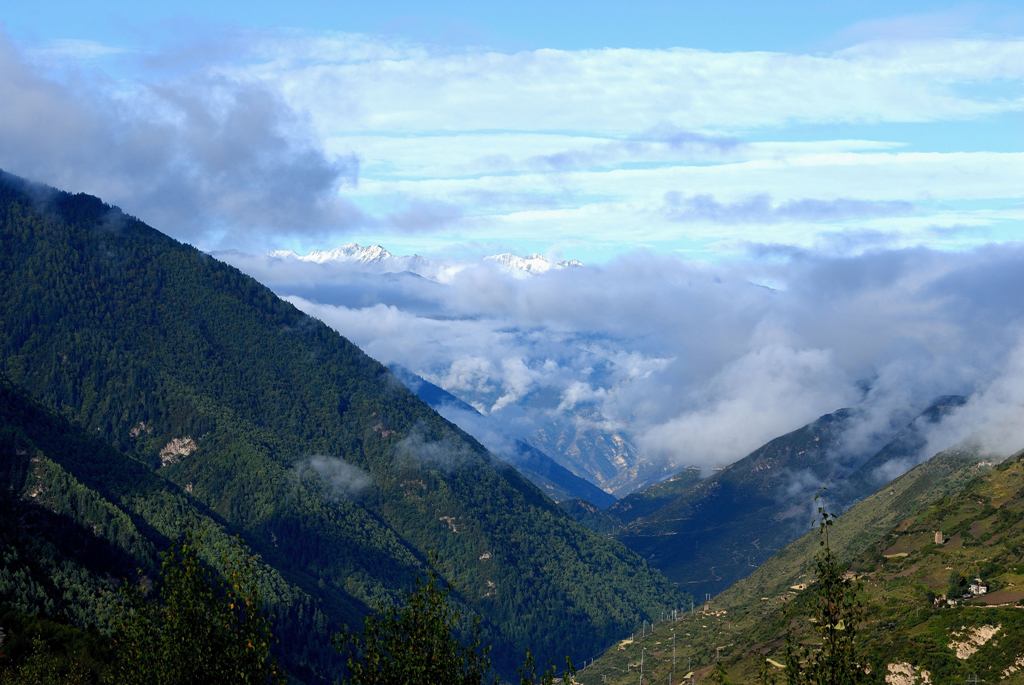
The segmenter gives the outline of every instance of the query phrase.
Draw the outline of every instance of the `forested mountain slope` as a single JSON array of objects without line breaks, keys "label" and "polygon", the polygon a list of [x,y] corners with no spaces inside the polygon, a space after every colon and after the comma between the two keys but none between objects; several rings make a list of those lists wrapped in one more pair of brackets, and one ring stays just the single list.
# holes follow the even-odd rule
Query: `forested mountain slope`
[{"label": "forested mountain slope", "polygon": [[529,645],[542,662],[594,652],[641,619],[679,601],[671,584],[618,543],[585,530],[512,469],[494,460],[477,442],[439,416],[351,343],[233,268],[176,241],[90,196],[66,194],[4,175],[0,179],[0,281],[6,285],[0,304],[0,370],[38,401],[156,471],[233,530],[284,576],[297,578],[326,608],[328,622],[353,621],[355,608],[390,600],[430,566],[456,589],[457,599],[483,616],[498,664],[507,671]]},{"label": "forested mountain slope", "polygon": [[262,560],[217,517],[182,490],[148,468],[36,404],[6,382],[0,381],[0,542],[0,611],[10,653],[26,636],[20,634],[10,619],[37,626],[39,619],[95,631],[108,627],[114,593],[123,581],[150,580],[156,575],[158,553],[187,531],[206,562],[221,572],[229,561],[251,557],[260,595],[268,606],[286,663],[297,676],[316,679],[316,674],[341,670],[340,658],[318,647],[330,641],[332,628],[328,613],[358,615],[362,606],[341,604],[328,609],[301,586],[309,580],[293,574],[289,580]]},{"label": "forested mountain slope", "polygon": [[703,479],[692,469],[621,500],[606,512],[624,523],[618,537],[683,588],[701,598],[706,593],[716,594],[747,574],[808,529],[814,510],[814,496],[825,487],[831,507],[839,513],[886,482],[883,466],[908,460],[910,464],[926,443],[921,427],[938,421],[964,398],[943,396],[907,425],[886,435],[876,436],[872,447],[851,448],[846,442],[847,432],[859,420],[858,409],[842,409],[822,417],[809,425],[773,440],[738,461]]}]

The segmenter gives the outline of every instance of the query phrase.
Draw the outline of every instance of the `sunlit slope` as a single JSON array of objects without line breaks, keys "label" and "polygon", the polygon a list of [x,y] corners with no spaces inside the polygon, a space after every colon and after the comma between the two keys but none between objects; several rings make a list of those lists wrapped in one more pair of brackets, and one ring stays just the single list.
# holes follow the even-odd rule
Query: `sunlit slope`
[{"label": "sunlit slope", "polygon": [[[970,566],[972,556],[999,558],[1001,579],[1014,583],[1012,575],[1004,575],[1015,563],[1012,545],[1024,545],[1024,534],[1015,542],[1015,525],[1002,531],[1007,544],[991,555],[992,539],[978,539],[961,549],[930,545],[935,529],[944,528],[944,535],[953,536],[979,513],[987,512],[985,522],[1011,516],[1017,503],[1002,512],[990,511],[984,503],[1023,502],[1024,465],[1016,461],[994,470],[970,451],[953,451],[938,454],[857,504],[837,519],[831,533],[831,544],[838,557],[862,574],[870,601],[870,649],[880,656],[903,654],[917,665],[921,652],[936,653],[936,664],[924,662],[940,674],[951,667],[973,668],[976,662],[951,662],[935,626],[987,617],[993,609],[960,608],[945,612],[933,610],[927,592],[941,592],[951,572],[944,567]],[[695,671],[707,675],[719,653],[732,674],[742,682],[752,682],[765,654],[781,662],[781,649],[791,616],[799,632],[807,627],[807,588],[814,557],[819,548],[816,531],[801,537],[706,605],[674,621],[659,622],[645,639],[610,649],[580,676],[583,683],[628,683],[637,680],[631,664],[639,664],[642,649],[650,682],[665,682],[671,670],[672,630],[676,632],[677,676],[692,662]],[[882,557],[894,546],[909,545],[908,556]]]}]

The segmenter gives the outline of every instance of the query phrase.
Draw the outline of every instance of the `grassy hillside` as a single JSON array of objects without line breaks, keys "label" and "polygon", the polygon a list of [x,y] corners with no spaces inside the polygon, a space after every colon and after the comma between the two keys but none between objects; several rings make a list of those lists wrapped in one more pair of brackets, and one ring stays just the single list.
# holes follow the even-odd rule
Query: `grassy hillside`
[{"label": "grassy hillside", "polygon": [[[905,661],[930,670],[934,683],[959,682],[945,679],[949,674],[992,673],[1008,666],[995,651],[1024,653],[1017,609],[983,608],[972,603],[952,609],[934,609],[928,593],[943,593],[953,572],[969,577],[983,571],[996,588],[1018,583],[1015,570],[1024,558],[1024,530],[1020,526],[1020,511],[1024,511],[1024,464],[1016,460],[994,469],[971,452],[953,451],[938,454],[860,502],[837,519],[830,535],[832,548],[864,581],[870,620],[866,631],[870,652],[887,664]],[[580,676],[581,683],[632,683],[638,675],[632,669],[645,649],[645,669],[651,682],[665,682],[671,672],[672,631],[676,631],[677,681],[691,664],[697,676],[708,677],[718,654],[736,682],[754,682],[761,659],[768,656],[780,662],[785,634],[792,625],[800,636],[807,634],[813,559],[819,548],[816,531],[795,541],[748,576],[690,614],[657,624],[645,637],[611,648]],[[993,622],[1004,626],[1003,636],[970,659],[959,661],[948,647],[952,631]],[[934,530],[941,530],[950,542],[942,546],[934,545]],[[988,569],[978,566],[989,562],[996,564]]]},{"label": "grassy hillside", "polygon": [[[617,537],[682,587],[700,597],[707,593],[718,593],[752,570],[806,530],[816,485],[827,481],[840,466],[829,453],[838,444],[852,414],[842,409],[800,429],[776,439],[710,477],[678,489],[690,479],[685,471],[679,482],[653,487],[646,503],[642,497],[628,498],[609,510],[609,514],[631,516],[636,507],[654,509],[629,521]],[[794,485],[813,483],[794,493]],[[662,502],[661,490],[668,490]]]},{"label": "grassy hillside", "polygon": [[542,662],[594,652],[642,618],[678,601],[675,589],[631,551],[576,524],[536,488],[415,397],[384,368],[325,325],[305,315],[235,269],[174,240],[90,196],[68,194],[0,176],[0,279],[7,285],[0,306],[0,370],[36,400],[147,467],[151,477],[166,480],[231,529],[283,575],[292,578],[325,607],[327,623],[358,622],[361,609],[393,600],[430,566],[455,588],[457,600],[484,617],[485,638],[495,643],[496,662],[507,671],[529,646]]}]

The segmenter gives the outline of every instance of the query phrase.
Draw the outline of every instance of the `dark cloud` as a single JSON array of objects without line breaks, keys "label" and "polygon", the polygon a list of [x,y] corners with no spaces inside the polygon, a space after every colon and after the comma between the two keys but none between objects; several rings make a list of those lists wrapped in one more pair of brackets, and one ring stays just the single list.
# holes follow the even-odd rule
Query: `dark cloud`
[{"label": "dark cloud", "polygon": [[238,237],[260,232],[318,234],[336,231],[362,220],[360,213],[338,196],[339,187],[355,182],[359,170],[356,158],[328,159],[317,145],[306,122],[275,95],[259,85],[206,75],[179,78],[174,81],[127,86],[81,76],[56,79],[25,61],[8,39],[0,37],[0,168],[67,189],[95,193],[177,237],[201,243],[217,236]]},{"label": "dark cloud", "polygon": [[800,259],[805,257],[813,259],[826,255],[846,256],[869,250],[877,250],[898,242],[900,235],[896,232],[861,229],[851,229],[844,231],[833,230],[817,233],[813,247],[803,247],[780,243],[748,243],[745,248],[754,258],[769,258]]},{"label": "dark cloud", "polygon": [[720,223],[760,224],[777,223],[786,221],[819,222],[907,215],[913,211],[913,204],[905,201],[873,201],[845,198],[825,200],[807,198],[775,203],[769,195],[761,194],[731,203],[722,203],[710,194],[685,195],[675,191],[665,194],[663,212],[668,219],[681,222],[698,221],[708,221]]}]

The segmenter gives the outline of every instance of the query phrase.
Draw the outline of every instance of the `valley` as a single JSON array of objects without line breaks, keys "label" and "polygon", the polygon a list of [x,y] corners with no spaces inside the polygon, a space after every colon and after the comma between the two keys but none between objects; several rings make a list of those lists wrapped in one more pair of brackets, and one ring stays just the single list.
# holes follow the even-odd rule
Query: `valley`
[{"label": "valley", "polygon": [[600,2],[155,2],[96,2],[5,3],[0,14],[0,685],[1024,685],[1024,99],[1024,10],[1013,2]]}]

